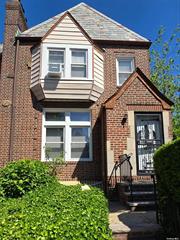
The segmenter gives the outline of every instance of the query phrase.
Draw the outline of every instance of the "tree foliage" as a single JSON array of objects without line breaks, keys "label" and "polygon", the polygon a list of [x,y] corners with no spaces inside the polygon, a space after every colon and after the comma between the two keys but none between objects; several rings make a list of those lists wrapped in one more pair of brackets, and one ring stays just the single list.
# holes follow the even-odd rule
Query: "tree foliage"
[{"label": "tree foliage", "polygon": [[180,137],[180,76],[179,72],[180,68],[180,37],[178,36],[180,32],[180,26],[178,26],[173,32],[171,36],[165,41],[165,30],[164,26],[159,29],[157,37],[152,45],[150,54],[151,58],[151,80],[164,95],[174,102],[173,111],[173,129],[174,137]]}]

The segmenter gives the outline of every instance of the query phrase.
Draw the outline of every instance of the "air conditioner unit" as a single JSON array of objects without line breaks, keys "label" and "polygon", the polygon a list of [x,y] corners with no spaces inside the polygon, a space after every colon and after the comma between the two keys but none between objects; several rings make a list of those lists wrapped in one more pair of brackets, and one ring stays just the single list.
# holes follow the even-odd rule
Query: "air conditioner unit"
[{"label": "air conditioner unit", "polygon": [[62,72],[53,72],[49,71],[48,74],[49,77],[60,78],[62,77]]},{"label": "air conditioner unit", "polygon": [[48,73],[48,75],[49,77],[60,78],[62,77],[62,67],[60,64],[59,69],[54,68],[56,69],[53,71],[49,70]]}]

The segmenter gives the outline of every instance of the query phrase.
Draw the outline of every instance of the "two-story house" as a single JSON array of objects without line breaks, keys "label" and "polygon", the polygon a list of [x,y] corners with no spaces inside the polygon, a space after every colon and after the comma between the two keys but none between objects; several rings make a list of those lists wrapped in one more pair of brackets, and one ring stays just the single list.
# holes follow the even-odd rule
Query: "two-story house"
[{"label": "two-story house", "polygon": [[162,143],[167,142],[172,138],[171,123],[171,108],[172,102],[159,92],[149,79],[150,75],[149,54],[150,41],[85,4],[81,3],[66,11],[57,15],[42,23],[27,30],[26,20],[21,2],[17,0],[12,0],[6,2],[6,11],[4,41],[0,48],[0,137],[0,165],[3,166],[11,161],[25,158],[49,161],[63,153],[66,163],[59,173],[61,180],[104,181],[110,176],[115,162],[124,153],[131,154],[132,171],[134,178],[146,178],[153,169],[153,153]]}]

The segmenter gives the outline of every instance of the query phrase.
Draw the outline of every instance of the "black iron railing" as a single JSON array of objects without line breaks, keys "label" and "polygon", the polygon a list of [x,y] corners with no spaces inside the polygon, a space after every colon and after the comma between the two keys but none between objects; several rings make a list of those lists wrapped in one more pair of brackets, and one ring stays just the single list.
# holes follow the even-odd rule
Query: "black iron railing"
[{"label": "black iron railing", "polygon": [[156,176],[157,175],[153,174],[152,173],[151,178],[153,181],[154,196],[155,205],[156,215],[156,220],[159,225],[160,219],[160,214],[158,201],[157,188],[156,189],[157,181]]},{"label": "black iron railing", "polygon": [[118,183],[122,183],[122,181],[124,181],[129,184],[129,188],[131,199],[132,200],[133,200],[132,187],[132,180],[133,182],[132,175],[132,169],[133,169],[132,165],[130,161],[131,155],[124,154],[119,156],[119,161],[116,161],[110,176],[108,182],[109,189],[110,188],[116,188],[117,184]]}]

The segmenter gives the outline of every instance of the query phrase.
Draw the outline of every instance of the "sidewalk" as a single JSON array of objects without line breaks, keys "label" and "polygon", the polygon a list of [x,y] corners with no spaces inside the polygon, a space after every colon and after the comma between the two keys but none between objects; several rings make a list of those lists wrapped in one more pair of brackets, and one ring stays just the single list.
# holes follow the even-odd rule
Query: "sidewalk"
[{"label": "sidewalk", "polygon": [[110,223],[110,227],[112,230],[114,238],[119,240],[121,239],[125,240],[128,239],[156,239],[156,236],[159,230],[160,230],[160,226],[156,223],[156,216],[155,211],[141,211],[129,212],[131,211],[126,208],[127,207],[121,206],[119,202],[110,202],[109,207],[110,211],[109,218]]}]

